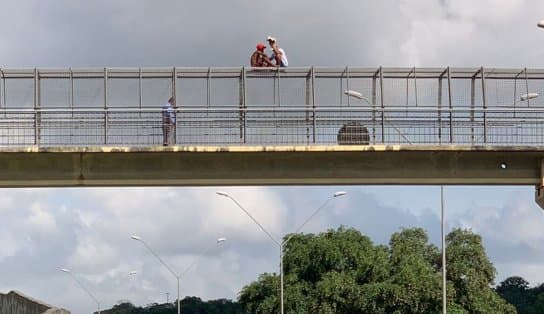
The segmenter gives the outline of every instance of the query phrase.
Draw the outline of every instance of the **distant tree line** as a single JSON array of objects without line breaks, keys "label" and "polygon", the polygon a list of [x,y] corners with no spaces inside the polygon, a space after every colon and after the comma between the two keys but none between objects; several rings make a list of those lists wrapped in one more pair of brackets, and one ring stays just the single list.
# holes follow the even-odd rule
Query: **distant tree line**
[{"label": "distant tree line", "polygon": [[[181,300],[181,314],[240,314],[244,313],[240,304],[227,299],[223,299],[204,301],[197,297],[187,297]],[[102,314],[176,314],[177,312],[176,303],[152,304],[142,307],[138,307],[128,302],[123,302],[116,305],[110,310],[101,311]]]},{"label": "distant tree line", "polygon": [[[370,238],[351,228],[342,227],[317,234],[295,234],[284,249],[285,297],[285,313],[374,313],[378,314],[393,313],[442,313],[442,262],[440,249],[429,242],[427,233],[421,228],[404,229],[392,235],[388,245],[374,245]],[[496,270],[486,254],[480,236],[469,230],[454,229],[446,236],[447,284],[447,299],[448,313],[458,314],[463,313],[544,313],[544,285],[533,288],[522,277],[510,277],[493,289]],[[196,297],[188,297],[182,300],[182,314],[221,313],[274,314],[279,313],[279,276],[275,273],[263,273],[255,281],[242,288],[237,302],[225,299],[204,301]],[[122,303],[103,313],[112,314],[176,314],[175,303],[159,304],[137,307],[129,303]]]},{"label": "distant tree line", "polygon": [[513,276],[506,279],[497,286],[496,291],[507,301],[515,306],[519,314],[539,314],[544,313],[544,284],[531,288],[529,287],[529,283],[521,277],[517,276]]}]

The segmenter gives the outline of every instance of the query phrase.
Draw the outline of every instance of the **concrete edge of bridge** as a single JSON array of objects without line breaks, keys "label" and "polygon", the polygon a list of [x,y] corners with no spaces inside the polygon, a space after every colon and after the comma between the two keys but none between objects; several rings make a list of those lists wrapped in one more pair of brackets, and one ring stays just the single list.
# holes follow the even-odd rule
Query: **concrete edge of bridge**
[{"label": "concrete edge of bridge", "polygon": [[544,152],[544,146],[522,146],[518,145],[508,146],[495,146],[491,145],[485,146],[461,145],[269,145],[265,146],[261,145],[251,146],[252,145],[228,146],[212,146],[206,145],[184,146],[180,145],[172,146],[112,146],[108,145],[102,146],[31,146],[0,146],[0,153],[115,153],[133,153],[142,152],[151,153],[156,152],[163,153],[176,152],[199,153],[206,153],[229,152],[235,153],[276,152],[382,152],[407,151],[467,152]]}]

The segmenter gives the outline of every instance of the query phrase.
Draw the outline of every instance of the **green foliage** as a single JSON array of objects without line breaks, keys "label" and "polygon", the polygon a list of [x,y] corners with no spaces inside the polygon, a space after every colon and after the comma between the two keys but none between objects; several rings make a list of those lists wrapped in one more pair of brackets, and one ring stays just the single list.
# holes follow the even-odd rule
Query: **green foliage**
[{"label": "green foliage", "polygon": [[[336,230],[331,230],[318,234],[295,234],[284,248],[285,296],[285,308],[287,313],[441,313],[442,302],[441,259],[440,250],[429,242],[426,232],[420,228],[405,229],[392,235],[388,246],[374,245],[368,237],[353,229],[342,227]],[[486,255],[479,236],[467,230],[456,229],[447,235],[448,271],[448,313],[516,313],[515,308],[507,303],[490,287],[495,277],[496,271]],[[277,313],[279,308],[279,277],[275,274],[262,274],[259,279],[243,288],[238,301],[248,314]]]},{"label": "green foliage", "polygon": [[503,298],[516,307],[518,313],[523,314],[538,314],[544,313],[544,284],[533,288],[529,288],[529,283],[521,277],[517,276],[513,276],[506,279],[497,286],[496,291]]},{"label": "green foliage", "polygon": [[[223,299],[204,301],[197,297],[187,297],[181,300],[181,314],[239,314],[243,313],[241,306],[237,303],[230,300]],[[177,309],[175,303],[156,304],[158,303],[151,304],[145,307],[137,307],[127,302],[123,302],[108,310],[101,311],[102,314],[173,314],[177,313]]]}]

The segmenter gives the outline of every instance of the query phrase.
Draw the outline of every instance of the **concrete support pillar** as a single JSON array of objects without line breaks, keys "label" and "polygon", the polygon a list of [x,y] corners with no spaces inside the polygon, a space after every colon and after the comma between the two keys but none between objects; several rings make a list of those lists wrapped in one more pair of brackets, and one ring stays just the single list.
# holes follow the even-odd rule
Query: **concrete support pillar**
[{"label": "concrete support pillar", "polygon": [[535,196],[536,203],[542,208],[540,209],[544,209],[544,159],[540,161],[540,174],[539,183],[536,187]]}]

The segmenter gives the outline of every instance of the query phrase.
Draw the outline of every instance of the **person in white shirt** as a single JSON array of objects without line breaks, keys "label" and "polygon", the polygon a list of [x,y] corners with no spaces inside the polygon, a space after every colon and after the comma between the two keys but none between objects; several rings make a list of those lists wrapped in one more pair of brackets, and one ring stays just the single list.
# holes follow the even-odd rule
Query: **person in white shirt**
[{"label": "person in white shirt", "polygon": [[271,60],[275,60],[277,66],[282,67],[287,67],[288,65],[288,60],[285,51],[281,48],[279,48],[277,44],[277,40],[273,37],[272,36],[268,36],[267,40],[271,49],[273,50],[272,54],[270,57]]}]

